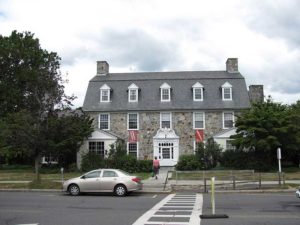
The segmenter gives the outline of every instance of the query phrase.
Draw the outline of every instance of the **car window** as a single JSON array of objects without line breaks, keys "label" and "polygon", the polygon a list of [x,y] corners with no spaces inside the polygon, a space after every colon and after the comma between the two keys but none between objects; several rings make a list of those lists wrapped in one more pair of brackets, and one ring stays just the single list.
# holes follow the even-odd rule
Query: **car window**
[{"label": "car window", "polygon": [[88,178],[96,178],[100,176],[101,171],[94,171],[89,173],[88,173],[83,176],[87,179]]},{"label": "car window", "polygon": [[103,177],[118,177],[117,173],[114,171],[104,171],[103,173]]}]

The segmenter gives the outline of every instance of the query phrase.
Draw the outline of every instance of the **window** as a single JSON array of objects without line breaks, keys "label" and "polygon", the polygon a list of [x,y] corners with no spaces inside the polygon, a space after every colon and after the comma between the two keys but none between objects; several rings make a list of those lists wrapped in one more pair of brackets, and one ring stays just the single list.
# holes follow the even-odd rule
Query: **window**
[{"label": "window", "polygon": [[103,173],[102,177],[118,177],[117,173],[114,171],[104,170]]},{"label": "window", "polygon": [[171,126],[171,113],[161,113],[160,118],[161,116],[161,124],[160,122],[161,126],[161,130],[163,128],[169,128],[170,130]]},{"label": "window", "polygon": [[226,150],[235,150],[235,146],[232,145],[232,140],[226,140]]},{"label": "window", "polygon": [[104,151],[105,153],[104,146],[104,142],[89,142],[89,152],[92,152],[96,154],[102,156],[100,157],[104,158]]},{"label": "window", "polygon": [[133,82],[128,88],[128,101],[131,102],[138,102],[138,88],[139,90],[138,86],[136,86]]},{"label": "window", "polygon": [[102,171],[95,171],[88,173],[84,175],[84,178],[88,179],[89,178],[98,178],[100,176],[101,172]]},{"label": "window", "polygon": [[100,114],[99,117],[99,129],[104,130],[109,130],[110,124],[110,115],[108,114]]},{"label": "window", "polygon": [[193,100],[196,101],[203,101],[203,85],[198,82],[196,83],[192,86],[193,90]]},{"label": "window", "polygon": [[111,88],[107,85],[105,84],[101,86],[100,91],[100,102],[110,102],[110,94]]},{"label": "window", "polygon": [[137,158],[138,156],[138,143],[128,143],[127,146],[127,151],[128,155],[131,155]]},{"label": "window", "polygon": [[224,101],[228,100],[232,100],[232,85],[227,82],[225,82],[222,86],[222,98]]},{"label": "window", "polygon": [[234,113],[232,112],[224,112],[223,115],[223,129],[225,129],[232,128],[234,124]]},{"label": "window", "polygon": [[128,125],[128,130],[136,130],[140,129],[138,127],[138,114],[136,113],[129,113],[127,117]]},{"label": "window", "polygon": [[205,127],[205,116],[203,112],[194,112],[193,115],[193,121],[194,119],[193,123],[194,121],[193,125],[194,127],[192,128],[197,129],[204,129]]},{"label": "window", "polygon": [[171,99],[170,95],[171,87],[166,83],[164,83],[164,84],[160,86],[161,94],[161,101],[163,102],[170,101]]}]

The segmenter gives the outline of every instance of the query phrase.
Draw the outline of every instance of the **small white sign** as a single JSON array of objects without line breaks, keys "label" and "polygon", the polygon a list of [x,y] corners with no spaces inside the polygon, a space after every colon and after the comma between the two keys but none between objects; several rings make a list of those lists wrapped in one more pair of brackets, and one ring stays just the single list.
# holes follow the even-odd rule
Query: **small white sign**
[{"label": "small white sign", "polygon": [[281,159],[281,148],[277,148],[277,158],[280,159]]}]

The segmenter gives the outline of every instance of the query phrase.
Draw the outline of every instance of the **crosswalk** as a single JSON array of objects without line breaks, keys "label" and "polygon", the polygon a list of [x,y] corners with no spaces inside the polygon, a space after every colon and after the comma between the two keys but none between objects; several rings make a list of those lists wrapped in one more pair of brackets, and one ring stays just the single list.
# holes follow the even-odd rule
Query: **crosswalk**
[{"label": "crosswalk", "polygon": [[189,225],[200,224],[200,217],[199,217],[202,212],[203,200],[203,196],[200,194],[170,194],[143,215],[134,223],[131,225]]}]

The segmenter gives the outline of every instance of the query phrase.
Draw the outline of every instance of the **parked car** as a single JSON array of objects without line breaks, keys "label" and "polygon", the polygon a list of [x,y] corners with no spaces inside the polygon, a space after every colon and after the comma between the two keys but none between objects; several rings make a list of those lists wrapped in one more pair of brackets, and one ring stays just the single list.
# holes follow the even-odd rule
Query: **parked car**
[{"label": "parked car", "polygon": [[142,189],[141,179],[135,176],[132,176],[126,172],[121,170],[115,169],[98,169],[89,172],[79,177],[67,180],[63,184],[63,190],[74,196],[78,195],[83,192],[112,192],[118,196],[124,196],[128,193],[134,191]]},{"label": "parked car", "polygon": [[296,195],[299,199],[300,197],[300,187],[298,190],[297,188]]}]

